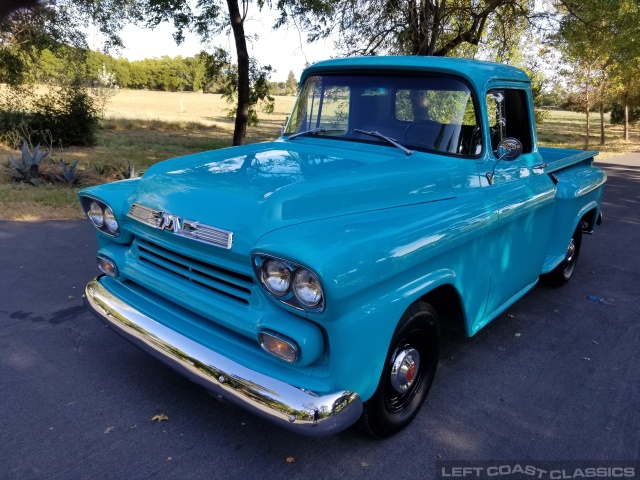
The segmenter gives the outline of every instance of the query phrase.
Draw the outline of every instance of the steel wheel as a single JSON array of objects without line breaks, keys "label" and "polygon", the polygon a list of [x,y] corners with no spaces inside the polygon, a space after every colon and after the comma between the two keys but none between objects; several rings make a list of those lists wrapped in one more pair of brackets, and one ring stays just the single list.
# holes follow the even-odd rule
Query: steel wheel
[{"label": "steel wheel", "polygon": [[434,378],[438,360],[439,333],[437,313],[428,303],[418,302],[407,310],[400,321],[393,336],[383,371],[375,395],[365,403],[362,421],[364,428],[375,437],[387,437],[397,432],[409,424],[417,414],[425,400]]},{"label": "steel wheel", "polygon": [[574,232],[566,251],[565,258],[556,268],[547,274],[541,276],[542,283],[551,286],[562,286],[570,280],[575,270],[579,256],[582,238],[582,229],[580,223]]}]

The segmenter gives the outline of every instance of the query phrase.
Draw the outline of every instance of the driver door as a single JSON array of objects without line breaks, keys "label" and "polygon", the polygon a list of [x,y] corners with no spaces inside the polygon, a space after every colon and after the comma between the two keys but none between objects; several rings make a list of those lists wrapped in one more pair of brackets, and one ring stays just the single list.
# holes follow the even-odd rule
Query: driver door
[{"label": "driver door", "polygon": [[[492,267],[489,297],[484,318],[493,318],[532,287],[537,281],[546,257],[554,206],[555,186],[550,178],[534,167],[542,162],[536,148],[530,97],[530,90],[523,88],[511,87],[494,88],[488,91],[486,99],[491,150],[490,159],[480,165],[481,178],[488,180],[484,186],[491,210],[498,213],[499,219],[497,231],[493,234],[488,246]],[[513,161],[497,160],[497,144],[506,137],[516,138],[522,143],[523,153]],[[486,175],[493,172],[492,182]]]}]

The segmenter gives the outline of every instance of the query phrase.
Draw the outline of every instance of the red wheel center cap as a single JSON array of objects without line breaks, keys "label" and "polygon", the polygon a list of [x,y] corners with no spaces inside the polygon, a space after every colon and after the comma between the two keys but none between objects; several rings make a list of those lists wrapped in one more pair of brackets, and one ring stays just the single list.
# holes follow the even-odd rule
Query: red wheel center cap
[{"label": "red wheel center cap", "polygon": [[407,382],[411,382],[413,379],[417,371],[417,367],[415,363],[411,363],[406,373],[406,378]]}]

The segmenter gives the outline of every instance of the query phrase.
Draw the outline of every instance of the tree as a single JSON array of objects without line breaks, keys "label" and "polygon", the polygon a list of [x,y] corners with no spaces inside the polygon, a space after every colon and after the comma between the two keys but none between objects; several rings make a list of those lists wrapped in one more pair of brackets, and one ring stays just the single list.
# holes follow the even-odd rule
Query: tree
[{"label": "tree", "polygon": [[527,19],[535,17],[532,11],[534,0],[459,0],[455,1],[435,0],[331,0],[323,2],[316,0],[303,0],[289,1],[283,0],[278,4],[284,4],[285,13],[278,22],[283,23],[291,17],[300,17],[302,25],[310,31],[310,40],[328,36],[331,32],[337,29],[340,35],[336,45],[341,52],[350,55],[367,55],[390,54],[446,56],[452,54],[465,45],[477,46],[488,29],[498,31],[503,24],[511,25],[516,19]]},{"label": "tree", "polygon": [[[234,38],[236,48],[237,70],[236,84],[234,88],[237,101],[233,145],[239,145],[243,143],[252,108],[260,101],[269,102],[266,78],[271,71],[271,66],[260,66],[258,62],[249,55],[244,25],[249,10],[250,0],[224,0],[200,0],[196,3],[189,0],[140,0],[144,6],[144,13],[150,27],[165,21],[173,22],[175,29],[174,38],[178,43],[183,40],[185,30],[195,31],[204,41],[210,40],[212,36],[230,28]],[[306,15],[310,18],[321,19],[339,0],[255,0],[256,5],[260,10],[267,5],[276,7],[281,12],[281,21],[277,22],[274,28],[281,26],[292,11],[296,15]]]},{"label": "tree", "polygon": [[[29,9],[19,9],[11,12],[0,21],[0,81],[8,84],[9,88],[2,92],[0,100],[0,135],[6,136],[16,131],[21,126],[43,137],[48,133],[65,144],[93,144],[97,124],[92,102],[83,85],[84,63],[86,56],[86,41],[83,29],[88,20],[100,19],[100,28],[106,39],[106,45],[122,45],[117,33],[130,12],[123,7],[135,0],[43,0]],[[43,72],[34,67],[44,55],[47,59],[42,64],[47,70],[45,77],[48,81],[64,85],[56,94],[38,97],[31,86]]]},{"label": "tree", "polygon": [[[586,132],[587,130],[586,149],[589,145],[589,115],[592,105],[597,103],[600,111],[601,137],[601,145],[605,142],[604,127],[604,113],[605,103],[612,97],[616,97],[627,112],[637,86],[640,73],[640,43],[638,39],[640,32],[640,20],[639,5],[633,0],[558,0],[559,11],[563,14],[558,31],[559,47],[572,67],[572,79],[581,84],[581,94],[577,96],[584,108],[587,118]],[[626,114],[624,138],[628,141],[628,116]]]},{"label": "tree", "polygon": [[[630,122],[636,123],[640,117],[640,55],[638,57],[621,62],[616,62],[613,68],[612,76],[613,94],[619,103],[618,105],[614,105],[611,116],[612,123],[623,123],[623,140],[629,141],[629,126]],[[619,104],[622,110],[621,118],[616,117],[616,108]]]},{"label": "tree", "polygon": [[[222,0],[202,0],[195,6],[187,0],[144,0],[145,12],[150,26],[154,26],[164,21],[172,21],[175,28],[174,40],[179,43],[183,40],[185,30],[195,31],[202,39],[206,40],[230,27],[235,41],[237,61],[237,80],[235,89],[237,97],[237,106],[235,116],[235,125],[233,139],[233,145],[239,145],[244,142],[251,104],[251,87],[250,76],[251,60],[248,52],[247,41],[244,29],[244,24],[249,10],[249,0],[242,0],[242,9],[237,0],[226,0],[223,5]],[[264,0],[258,0],[259,7],[264,6]],[[227,15],[222,14],[226,7]]]},{"label": "tree", "polygon": [[613,26],[615,30],[613,37],[613,49],[612,54],[613,64],[611,74],[612,94],[622,106],[624,112],[623,117],[624,130],[623,137],[625,141],[629,141],[629,110],[632,103],[640,111],[640,4],[631,0],[621,0],[620,7],[615,18]]},{"label": "tree", "polygon": [[[239,91],[239,71],[237,66],[232,63],[229,53],[221,48],[217,48],[212,55],[201,51],[200,55],[205,65],[205,78],[207,82],[215,82],[220,86],[220,90],[223,96],[230,103],[237,102]],[[272,114],[274,107],[274,100],[270,93],[270,84],[268,77],[272,70],[270,66],[260,67],[255,60],[251,58],[249,68],[249,96],[247,118],[247,125],[258,125],[257,106],[261,107],[262,111]],[[228,115],[232,117],[236,114],[232,109]]]},{"label": "tree", "polygon": [[110,99],[117,95],[119,88],[115,81],[115,74],[112,72],[108,72],[105,65],[103,63],[102,69],[98,71],[97,79],[94,82],[91,91],[94,101],[97,105],[97,110],[101,119],[104,120],[105,115],[106,105]]},{"label": "tree", "polygon": [[13,11],[0,21],[0,81],[16,85],[28,80],[28,64],[37,62],[40,53],[47,49],[55,55],[59,53],[85,55],[87,46],[85,26],[89,23],[95,23],[105,38],[104,49],[123,46],[119,33],[126,22],[139,19],[138,0],[42,0],[35,5],[31,2],[12,0],[8,5],[19,3],[32,3],[31,9],[21,9]]},{"label": "tree", "polygon": [[293,71],[290,70],[285,84],[285,88],[287,92],[287,94],[291,94],[295,95],[297,93],[298,87],[298,82],[293,72]]},{"label": "tree", "polygon": [[0,20],[2,20],[10,15],[14,11],[20,9],[27,9],[35,7],[38,3],[38,0],[4,0],[2,4],[0,4]]},{"label": "tree", "polygon": [[601,144],[605,142],[604,127],[604,103],[608,72],[611,61],[612,35],[611,26],[614,12],[619,8],[619,0],[591,0],[587,1],[567,0],[561,0],[559,7],[564,16],[561,20],[556,38],[559,40],[557,46],[564,55],[564,59],[571,67],[567,74],[575,85],[580,87],[574,92],[574,96],[586,113],[585,140],[585,149],[589,149],[590,139],[590,112],[593,106],[598,104],[600,112],[601,130]]}]

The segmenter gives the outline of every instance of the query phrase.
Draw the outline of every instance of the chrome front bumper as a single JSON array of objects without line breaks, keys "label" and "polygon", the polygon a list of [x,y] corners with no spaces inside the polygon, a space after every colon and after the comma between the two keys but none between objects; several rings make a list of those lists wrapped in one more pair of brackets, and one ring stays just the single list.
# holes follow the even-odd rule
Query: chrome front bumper
[{"label": "chrome front bumper", "polygon": [[357,421],[362,411],[362,402],[358,394],[350,391],[341,391],[320,396],[293,386],[247,368],[170,329],[128,305],[105,288],[98,277],[88,283],[85,293],[85,303],[95,316],[125,338],[222,399],[230,401],[263,418],[292,431],[311,436],[326,436],[343,430]]}]

